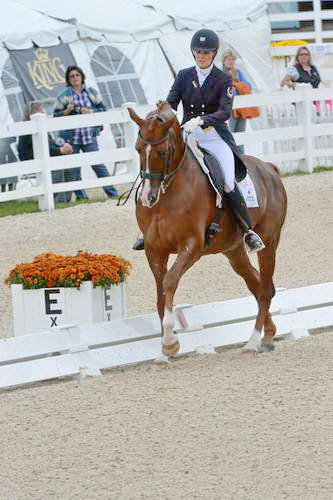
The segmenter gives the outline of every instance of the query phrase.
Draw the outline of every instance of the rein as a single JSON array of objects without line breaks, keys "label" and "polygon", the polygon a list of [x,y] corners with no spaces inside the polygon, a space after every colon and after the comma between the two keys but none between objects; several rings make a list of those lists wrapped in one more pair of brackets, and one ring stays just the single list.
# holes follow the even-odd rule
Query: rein
[{"label": "rein", "polygon": [[[176,150],[175,145],[171,145],[167,152],[160,152],[160,156],[166,157],[165,161],[165,165],[163,169],[162,173],[148,173],[144,170],[140,168],[140,175],[143,181],[146,179],[157,179],[161,180],[161,184],[160,189],[164,195],[169,186],[168,181],[173,178],[173,177],[182,166],[186,151],[185,147],[184,153],[178,165],[175,169],[170,172],[171,165],[173,156]],[[147,145],[156,145],[160,144],[164,142],[170,138],[175,138],[168,130],[167,134],[160,139],[156,141],[150,141],[143,138],[140,132],[138,134],[141,140]]]}]

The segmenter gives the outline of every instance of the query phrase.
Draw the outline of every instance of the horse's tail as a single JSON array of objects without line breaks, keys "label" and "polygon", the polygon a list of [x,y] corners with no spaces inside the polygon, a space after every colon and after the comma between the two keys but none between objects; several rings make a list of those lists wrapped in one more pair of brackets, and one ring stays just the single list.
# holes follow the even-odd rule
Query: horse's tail
[{"label": "horse's tail", "polygon": [[281,177],[281,173],[277,166],[275,164],[268,162],[265,163],[268,165]]}]

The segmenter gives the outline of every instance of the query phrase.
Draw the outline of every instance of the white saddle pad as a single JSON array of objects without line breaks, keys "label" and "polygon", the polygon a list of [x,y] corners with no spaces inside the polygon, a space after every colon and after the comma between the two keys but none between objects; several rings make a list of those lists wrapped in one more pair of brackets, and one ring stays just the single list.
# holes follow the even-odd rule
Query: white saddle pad
[{"label": "white saddle pad", "polygon": [[[254,184],[248,173],[242,181],[238,182],[238,185],[248,208],[255,208],[259,206]],[[194,138],[190,136],[187,140],[187,144],[196,158],[199,163],[202,170],[208,177],[210,182],[216,193],[216,206],[221,207],[221,197],[214,185],[209,174],[209,170],[208,169],[204,162],[204,157],[202,151],[198,147],[197,142]]]}]

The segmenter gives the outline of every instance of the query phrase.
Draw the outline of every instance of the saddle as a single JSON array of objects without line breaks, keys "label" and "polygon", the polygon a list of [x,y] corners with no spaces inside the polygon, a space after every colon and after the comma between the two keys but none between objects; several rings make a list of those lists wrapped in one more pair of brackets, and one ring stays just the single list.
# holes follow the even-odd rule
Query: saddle
[{"label": "saddle", "polygon": [[[207,176],[210,184],[216,193],[216,207],[223,208],[224,184],[224,179],[223,172],[220,166],[219,161],[212,153],[199,146],[197,142],[194,138],[189,138],[187,141],[187,145],[194,157],[198,162],[202,170]],[[248,173],[247,173],[246,177],[239,181],[236,179],[239,188],[243,196],[248,208],[259,207],[258,201],[254,185],[252,180]]]},{"label": "saddle", "polygon": [[202,152],[203,156],[203,160],[208,171],[208,175],[215,190],[217,191],[221,198],[221,205],[223,205],[224,181],[224,177],[223,172],[220,166],[219,161],[213,154],[202,147],[198,146],[198,149]]}]

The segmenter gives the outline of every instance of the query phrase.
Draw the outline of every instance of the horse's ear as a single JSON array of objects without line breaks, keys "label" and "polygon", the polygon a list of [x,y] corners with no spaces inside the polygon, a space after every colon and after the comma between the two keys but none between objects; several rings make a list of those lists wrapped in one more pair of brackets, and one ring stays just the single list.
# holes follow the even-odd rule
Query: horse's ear
[{"label": "horse's ear", "polygon": [[140,118],[132,108],[127,108],[130,116],[133,121],[141,128],[144,122],[144,119]]},{"label": "horse's ear", "polygon": [[176,115],[173,115],[172,117],[167,120],[167,121],[162,124],[162,128],[166,131],[169,130],[174,123],[176,119]]}]

